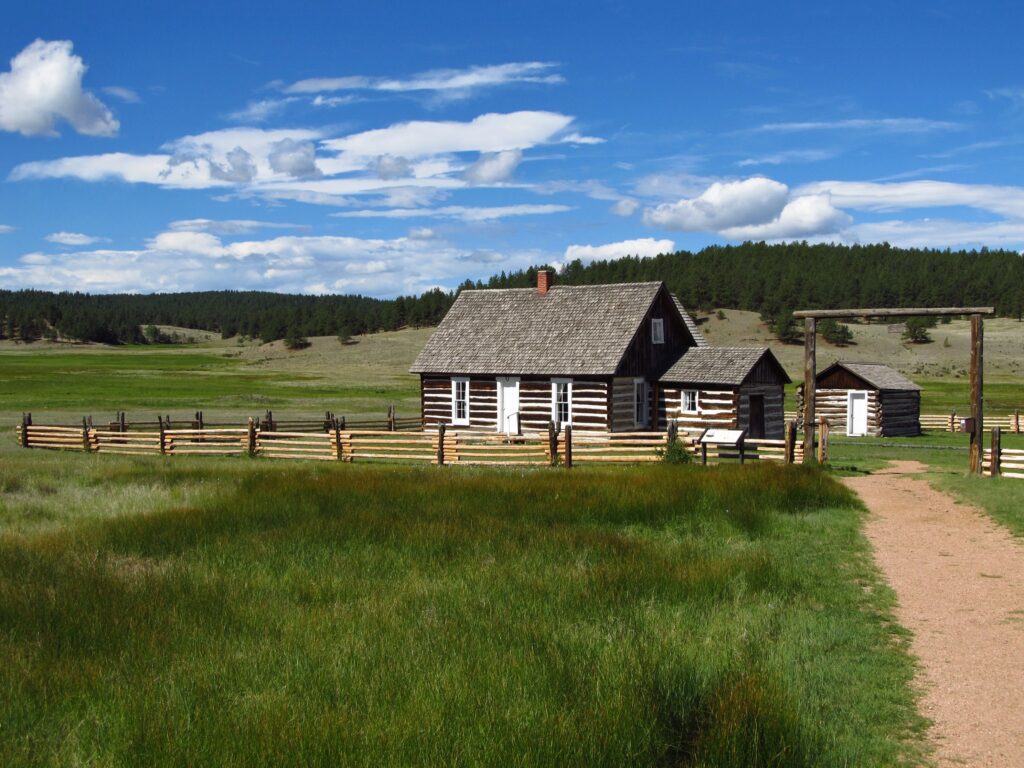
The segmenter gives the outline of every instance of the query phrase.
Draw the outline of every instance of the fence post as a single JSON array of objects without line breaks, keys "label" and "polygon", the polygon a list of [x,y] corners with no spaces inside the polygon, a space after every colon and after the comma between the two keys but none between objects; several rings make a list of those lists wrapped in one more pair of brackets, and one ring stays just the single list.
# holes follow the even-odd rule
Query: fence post
[{"label": "fence post", "polygon": [[346,427],[346,420],[344,416],[342,416],[340,420],[340,428],[344,430]]},{"label": "fence post", "polygon": [[124,411],[119,411],[119,432],[123,433],[127,431],[126,422],[126,415]]},{"label": "fence post", "polygon": [[678,422],[673,419],[669,423],[667,429],[667,443],[670,445],[678,441]]},{"label": "fence post", "polygon": [[515,415],[516,421],[516,432],[517,436],[522,436],[521,419],[521,414],[517,411]]},{"label": "fence post", "polygon": [[437,462],[439,466],[444,466],[445,462],[445,457],[444,444],[445,440],[446,426],[443,422],[438,425]]},{"label": "fence post", "polygon": [[1000,427],[996,426],[992,429],[991,436],[991,449],[990,472],[990,476],[994,478],[999,476],[1001,472],[1001,431]]},{"label": "fence post", "polygon": [[336,422],[332,417],[333,424],[334,442],[335,444],[336,460],[341,461],[343,457],[342,445],[340,435],[340,430]]},{"label": "fence post", "polygon": [[256,450],[256,425],[255,420],[249,416],[247,426],[247,454],[251,457],[255,456]]},{"label": "fence post", "polygon": [[738,444],[739,456],[739,462],[742,466],[745,462],[745,438],[741,437]]},{"label": "fence post", "polygon": [[707,444],[702,439],[701,444],[701,451],[702,465],[707,465]]},{"label": "fence post", "polygon": [[267,410],[265,415],[264,426],[263,428],[267,431],[274,431],[274,425],[272,411]]},{"label": "fence post", "polygon": [[784,464],[793,464],[795,460],[796,424],[796,420],[791,420],[786,427],[785,437],[784,460]]},{"label": "fence post", "polygon": [[557,433],[555,423],[552,419],[550,422],[549,420],[548,433],[549,453],[550,465],[552,466],[556,465],[558,460],[557,443]]},{"label": "fence post", "polygon": [[22,416],[20,442],[21,446],[25,448],[29,447],[28,428],[28,420],[26,415],[23,411]]},{"label": "fence post", "polygon": [[158,416],[159,440],[159,448],[161,456],[166,454],[166,444],[165,423],[163,417]]},{"label": "fence post", "polygon": [[82,423],[82,434],[83,450],[86,452],[90,452],[91,448],[89,440],[89,424],[87,418],[83,416]]},{"label": "fence post", "polygon": [[828,458],[828,449],[829,423],[825,417],[820,417],[819,422],[819,434],[820,434],[817,453],[817,460],[819,464],[824,464]]},{"label": "fence post", "polygon": [[565,464],[566,468],[572,468],[573,464],[572,451],[572,424],[567,424],[564,432],[565,436]]},{"label": "fence post", "polygon": [[956,417],[956,410],[955,408],[951,410],[949,418],[948,430],[946,431],[952,432],[957,432]]},{"label": "fence post", "polygon": [[1020,423],[1020,409],[1015,409],[1013,417],[1013,428],[1014,432],[1018,434],[1021,432]]}]

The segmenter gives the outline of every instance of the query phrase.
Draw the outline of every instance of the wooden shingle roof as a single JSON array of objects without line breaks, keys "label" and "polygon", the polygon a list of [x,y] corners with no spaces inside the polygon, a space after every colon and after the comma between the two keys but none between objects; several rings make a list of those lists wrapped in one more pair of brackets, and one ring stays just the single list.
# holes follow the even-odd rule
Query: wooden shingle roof
[{"label": "wooden shingle roof", "polygon": [[843,361],[838,361],[817,376],[820,376],[837,367],[842,367],[878,390],[900,391],[920,391],[920,386],[911,381],[890,366],[880,363]]},{"label": "wooden shingle roof", "polygon": [[543,296],[534,288],[469,290],[462,291],[409,370],[413,373],[464,373],[506,375],[613,375],[641,323],[663,284],[658,282],[553,287]]},{"label": "wooden shingle roof", "polygon": [[714,347],[707,346],[690,348],[682,356],[659,380],[664,383],[736,386],[741,385],[759,362],[768,354],[782,373],[782,377],[788,382],[789,378],[767,347]]},{"label": "wooden shingle roof", "polygon": [[694,339],[696,346],[701,347],[706,347],[710,346],[693,319],[685,310],[683,306],[676,296],[672,295],[672,299],[684,322],[688,330]]}]

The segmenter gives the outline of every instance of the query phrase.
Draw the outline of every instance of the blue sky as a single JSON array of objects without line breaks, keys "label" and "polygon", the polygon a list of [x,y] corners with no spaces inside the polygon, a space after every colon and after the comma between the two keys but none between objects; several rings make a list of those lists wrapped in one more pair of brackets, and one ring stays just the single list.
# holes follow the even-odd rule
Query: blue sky
[{"label": "blue sky", "polygon": [[411,293],[536,263],[642,254],[750,239],[888,243],[932,247],[1024,247],[1024,73],[1018,52],[1024,12],[1014,3],[641,3],[298,3],[22,4],[6,11],[0,34],[0,286],[100,292],[225,288],[388,295]]}]

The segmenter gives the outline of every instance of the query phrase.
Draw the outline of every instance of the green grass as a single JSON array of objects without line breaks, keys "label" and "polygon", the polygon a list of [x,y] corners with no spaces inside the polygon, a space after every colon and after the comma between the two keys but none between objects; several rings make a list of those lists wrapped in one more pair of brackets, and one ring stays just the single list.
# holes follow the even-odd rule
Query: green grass
[{"label": "green grass", "polygon": [[722,766],[888,765],[917,763],[922,723],[914,711],[905,635],[890,618],[892,595],[879,581],[860,530],[862,511],[846,490],[819,471],[768,466],[705,468],[656,466],[586,470],[478,471],[230,460],[134,459],[21,451],[0,465],[0,739],[0,765],[667,765]]}]

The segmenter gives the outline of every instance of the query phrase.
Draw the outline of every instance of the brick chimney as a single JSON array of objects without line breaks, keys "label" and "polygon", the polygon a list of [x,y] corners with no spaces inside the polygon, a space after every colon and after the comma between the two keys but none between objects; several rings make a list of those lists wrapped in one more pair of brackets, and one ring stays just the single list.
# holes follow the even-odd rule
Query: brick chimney
[{"label": "brick chimney", "polygon": [[552,279],[552,272],[549,270],[543,269],[537,271],[537,292],[541,295],[546,295],[551,285]]}]

